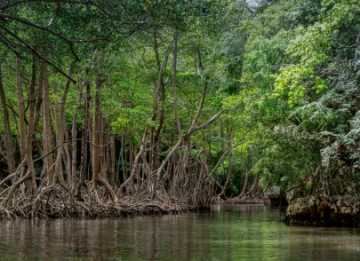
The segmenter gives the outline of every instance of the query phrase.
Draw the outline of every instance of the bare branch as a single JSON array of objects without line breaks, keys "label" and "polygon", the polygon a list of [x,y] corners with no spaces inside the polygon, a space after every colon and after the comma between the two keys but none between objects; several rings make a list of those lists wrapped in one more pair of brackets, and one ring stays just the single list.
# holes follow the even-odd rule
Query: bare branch
[{"label": "bare branch", "polygon": [[201,129],[206,128],[218,118],[224,111],[222,110],[217,113],[211,118],[206,122],[203,124],[199,126],[198,127],[191,130],[190,129],[188,133],[186,134],[189,135],[190,135],[195,132]]}]

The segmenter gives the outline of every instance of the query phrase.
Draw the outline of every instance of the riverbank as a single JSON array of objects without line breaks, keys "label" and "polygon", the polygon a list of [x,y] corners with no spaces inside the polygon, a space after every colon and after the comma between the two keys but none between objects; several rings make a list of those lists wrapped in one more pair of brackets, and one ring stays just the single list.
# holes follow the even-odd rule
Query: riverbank
[{"label": "riverbank", "polygon": [[179,213],[194,211],[202,208],[191,204],[184,199],[169,197],[162,197],[159,195],[153,199],[148,195],[141,194],[134,196],[129,196],[117,194],[114,201],[103,188],[95,191],[83,191],[80,197],[73,195],[61,187],[56,185],[51,188],[46,189],[35,197],[31,196],[18,196],[9,200],[2,198],[0,202],[0,219],[35,219],[58,218],[96,218],[119,217],[139,215],[150,215]]},{"label": "riverbank", "polygon": [[210,209],[210,204],[249,204],[270,205],[269,199],[263,198],[237,197],[224,200],[215,197],[210,200],[206,201],[200,206],[193,204],[185,199],[170,197],[162,197],[158,195],[152,199],[149,195],[141,194],[134,196],[129,196],[118,194],[117,193],[114,200],[109,196],[105,189],[99,189],[95,191],[83,190],[80,197],[73,195],[59,185],[45,189],[35,197],[18,195],[10,200],[3,198],[0,202],[0,219],[6,219],[10,220],[21,219],[36,219],[59,218],[106,218],[142,215],[176,214]]},{"label": "riverbank", "polygon": [[307,197],[299,198],[289,204],[286,214],[285,223],[292,225],[320,226],[351,227],[360,227],[360,199],[357,197],[344,196],[324,197],[318,197],[311,196]]},{"label": "riverbank", "polygon": [[259,198],[245,197],[237,197],[225,199],[221,199],[214,197],[211,202],[213,203],[211,204],[253,204],[270,205],[270,200],[266,198],[258,197]]},{"label": "riverbank", "polygon": [[120,202],[115,203],[111,202],[104,203],[86,202],[76,202],[65,204],[60,202],[35,208],[31,206],[26,206],[5,208],[1,205],[0,212],[0,219],[8,219],[12,220],[19,219],[70,218],[103,218],[122,217],[140,215],[176,214],[195,210],[195,208],[177,203],[164,204],[158,201],[150,202],[142,202],[132,203],[131,200],[123,200]]}]

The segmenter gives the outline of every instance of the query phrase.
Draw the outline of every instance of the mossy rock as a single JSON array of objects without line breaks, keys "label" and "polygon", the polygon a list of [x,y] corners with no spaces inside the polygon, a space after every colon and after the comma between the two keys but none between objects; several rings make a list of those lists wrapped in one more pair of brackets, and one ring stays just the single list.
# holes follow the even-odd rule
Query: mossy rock
[{"label": "mossy rock", "polygon": [[360,227],[360,198],[356,197],[343,196],[329,197],[321,197],[309,196],[307,197],[297,198],[289,204],[287,211],[285,222],[289,224],[296,225],[332,226]]}]

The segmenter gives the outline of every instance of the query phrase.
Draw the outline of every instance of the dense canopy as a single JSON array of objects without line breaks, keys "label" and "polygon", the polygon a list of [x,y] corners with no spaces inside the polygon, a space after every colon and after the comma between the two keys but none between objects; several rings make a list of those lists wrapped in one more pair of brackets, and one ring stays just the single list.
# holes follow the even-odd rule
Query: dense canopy
[{"label": "dense canopy", "polygon": [[59,216],[111,214],[126,207],[138,205],[158,208],[163,212],[205,207],[212,201],[230,197],[245,198],[260,198],[270,187],[279,186],[282,192],[297,192],[292,197],[311,195],[331,196],[338,195],[360,196],[360,0],[260,0],[256,1],[234,0],[116,0],[112,1],[98,0],[0,0],[0,103],[0,210],[3,216]]}]

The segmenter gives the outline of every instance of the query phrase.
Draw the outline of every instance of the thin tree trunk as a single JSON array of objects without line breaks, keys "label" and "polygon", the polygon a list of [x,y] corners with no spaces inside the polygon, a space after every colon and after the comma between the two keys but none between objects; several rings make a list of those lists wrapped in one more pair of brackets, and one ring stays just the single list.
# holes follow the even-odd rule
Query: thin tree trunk
[{"label": "thin tree trunk", "polygon": [[49,154],[45,159],[46,163],[47,175],[47,185],[50,186],[54,184],[55,180],[54,170],[52,168],[54,161],[52,153],[53,147],[52,143],[53,143],[52,133],[51,118],[50,108],[49,87],[48,78],[47,65],[44,63],[42,63],[41,70],[43,70],[43,127],[43,143],[44,143],[43,147],[45,155]]},{"label": "thin tree trunk", "polygon": [[17,96],[19,112],[19,125],[20,129],[19,134],[19,138],[20,154],[21,162],[26,156],[26,137],[25,132],[26,134],[25,125],[25,110],[23,93],[22,84],[21,60],[21,59],[18,55],[16,58],[16,72],[17,92]]},{"label": "thin tree trunk", "polygon": [[141,158],[145,150],[145,145],[147,133],[147,132],[145,129],[141,142],[140,150],[139,151],[135,157],[133,164],[132,163],[131,173],[128,179],[124,181],[123,185],[122,183],[119,189],[120,193],[124,189],[127,184],[132,182],[134,177],[135,177],[136,172],[138,163],[140,158]]},{"label": "thin tree trunk", "polygon": [[[86,90],[85,103],[84,124],[82,134],[81,152],[80,171],[80,181],[78,185],[78,191],[77,198],[81,199],[81,188],[85,183],[86,178],[88,171],[89,173],[88,164],[88,142],[90,138],[89,135],[90,124],[89,115],[91,95],[90,69],[92,63],[89,63],[86,69],[86,84],[85,82]],[[92,61],[94,61],[96,56],[97,51],[97,47],[94,51]]]},{"label": "thin tree trunk", "polygon": [[257,196],[258,189],[259,185],[259,173],[257,173],[254,178],[253,184],[252,185],[248,193],[247,194],[251,196],[255,196],[253,197]]},{"label": "thin tree trunk", "polygon": [[246,172],[244,184],[241,192],[239,196],[239,198],[244,196],[245,195],[248,184],[249,173],[248,168],[246,168]]},{"label": "thin tree trunk", "polygon": [[0,99],[2,106],[3,111],[4,127],[4,138],[6,153],[9,175],[15,173],[16,170],[15,165],[14,153],[12,143],[12,135],[10,127],[9,115],[6,102],[6,98],[3,84],[2,75],[1,64],[0,67]]},{"label": "thin tree trunk", "polygon": [[79,188],[85,182],[86,178],[88,158],[88,146],[89,134],[88,136],[89,130],[89,114],[90,106],[91,92],[91,88],[89,72],[87,72],[86,89],[85,103],[84,124],[82,133],[81,154],[80,173],[80,177]]},{"label": "thin tree trunk", "polygon": [[40,117],[41,108],[43,100],[43,87],[44,77],[42,68],[40,66],[40,72],[38,81],[38,85],[36,101],[35,106],[34,125],[34,131],[36,130]]},{"label": "thin tree trunk", "polygon": [[[208,85],[206,80],[203,89],[201,100],[198,107],[197,112],[191,124],[188,128],[185,135],[183,135],[180,124],[180,120],[177,116],[177,112],[175,114],[175,120],[179,136],[180,136],[177,142],[167,156],[162,162],[156,173],[158,183],[160,180],[161,174],[165,166],[169,160],[174,154],[178,148],[180,148],[184,141],[188,138],[195,132],[202,129],[207,127],[213,122],[221,115],[222,111],[220,111],[214,115],[207,121],[198,127],[197,124],[201,114],[205,100]],[[175,34],[174,56],[173,67],[173,82],[174,96],[175,94],[174,101],[174,108],[177,110],[176,87],[176,64],[177,42],[177,34]]]},{"label": "thin tree trunk", "polygon": [[73,182],[75,180],[77,173],[77,134],[78,136],[77,126],[78,112],[79,104],[81,103],[82,97],[83,91],[82,93],[83,87],[83,86],[81,83],[79,86],[79,93],[77,102],[74,110],[74,114],[72,126],[71,135],[73,141],[72,142],[72,157],[71,155],[72,161],[71,172]]},{"label": "thin tree trunk", "polygon": [[[64,164],[66,168],[67,179],[67,183],[69,187],[69,188],[73,188],[74,182],[73,177],[72,179],[72,174],[71,170],[72,162],[71,154],[69,148],[69,143],[65,143],[64,146],[64,153],[65,151],[64,158],[63,156],[65,162]],[[69,130],[65,127],[65,132],[64,139],[66,140],[70,140]],[[67,125],[63,125],[65,126]]]},{"label": "thin tree trunk", "polygon": [[123,181],[125,181],[127,178],[126,168],[125,165],[126,155],[125,142],[124,135],[121,135],[121,147],[120,156],[119,156],[121,160],[121,164],[122,174]]},{"label": "thin tree trunk", "polygon": [[[64,178],[62,168],[62,163],[64,155],[64,149],[65,125],[66,127],[65,118],[65,107],[67,96],[71,82],[68,78],[64,88],[63,93],[61,100],[60,109],[56,101],[55,108],[55,116],[57,123],[56,133],[57,141],[57,155],[55,165],[54,180],[57,176],[63,180]],[[71,188],[72,182],[70,170],[67,163],[65,166],[68,172],[68,184]],[[72,77],[72,72],[74,64],[72,62],[70,69],[70,77]],[[54,92],[57,93],[57,89],[56,82],[54,82]],[[67,158],[70,160],[70,157]]]},{"label": "thin tree trunk", "polygon": [[111,135],[111,143],[110,148],[109,146],[110,151],[109,155],[111,159],[110,162],[111,169],[110,171],[111,183],[114,185],[116,185],[116,152],[115,139],[115,135]]},{"label": "thin tree trunk", "polygon": [[173,59],[173,74],[172,78],[173,94],[174,110],[175,118],[175,122],[176,130],[179,136],[182,136],[182,132],[181,125],[178,113],[177,94],[176,87],[177,89],[177,62],[178,42],[178,31],[176,31],[174,36],[174,40]]},{"label": "thin tree trunk", "polygon": [[225,197],[225,193],[230,181],[230,179],[232,172],[232,136],[231,132],[232,132],[230,127],[228,125],[227,132],[227,139],[228,139],[227,143],[228,157],[228,163],[227,178],[222,190],[218,197],[220,197],[224,195]]},{"label": "thin tree trunk", "polygon": [[159,155],[158,143],[165,118],[165,109],[164,105],[166,97],[166,93],[165,86],[163,79],[163,72],[166,67],[170,53],[172,44],[169,45],[164,57],[162,64],[160,64],[160,59],[158,49],[157,36],[154,32],[154,50],[156,59],[156,63],[158,68],[158,78],[156,83],[156,87],[154,93],[154,98],[153,113],[152,120],[155,121],[157,117],[158,111],[158,99],[160,102],[160,106],[161,106],[158,124],[157,128],[153,127],[151,133],[151,169],[150,174],[158,167],[158,153]]},{"label": "thin tree trunk", "polygon": [[102,160],[102,154],[99,147],[100,145],[99,141],[100,143],[99,137],[100,139],[100,135],[99,131],[101,131],[101,122],[100,99],[100,92],[102,83],[101,76],[97,74],[96,81],[96,87],[94,101],[94,114],[93,119],[92,142],[91,147],[92,169],[92,182],[94,187],[95,187],[100,175],[100,163]]},{"label": "thin tree trunk", "polygon": [[29,101],[28,99],[29,108],[29,112],[28,131],[27,136],[26,153],[28,169],[30,177],[32,180],[32,185],[33,193],[35,193],[37,189],[35,173],[35,170],[33,160],[33,153],[32,148],[34,127],[35,113],[35,88],[36,76],[35,57],[33,57],[32,68],[32,74],[28,93]]},{"label": "thin tree trunk", "polygon": [[[62,166],[63,158],[63,146],[64,134],[63,136],[64,130],[64,125],[62,124],[59,109],[59,105],[57,100],[56,98],[53,105],[54,113],[53,113],[55,120],[55,131],[56,143],[57,151],[55,159],[54,181],[53,185],[54,184],[56,183],[56,178],[63,180]],[[53,91],[56,96],[58,91],[57,88],[57,83],[54,79],[52,86],[53,84]]]}]

